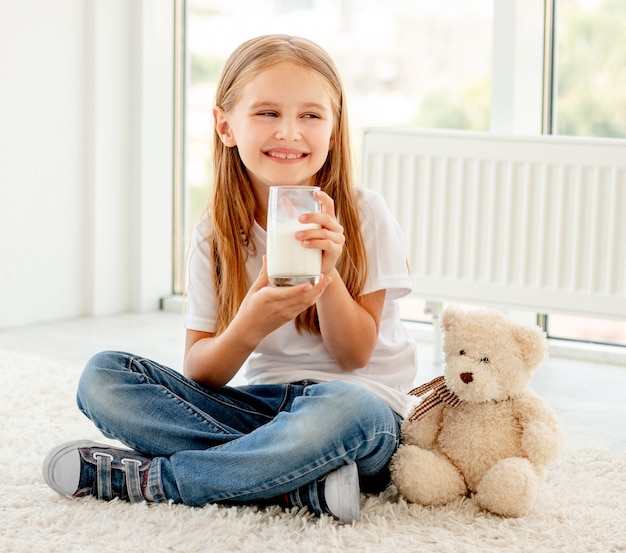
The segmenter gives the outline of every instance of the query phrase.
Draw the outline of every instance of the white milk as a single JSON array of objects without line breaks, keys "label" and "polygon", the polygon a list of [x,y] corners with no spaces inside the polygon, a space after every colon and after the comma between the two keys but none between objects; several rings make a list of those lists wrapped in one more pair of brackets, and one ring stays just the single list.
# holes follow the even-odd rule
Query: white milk
[{"label": "white milk", "polygon": [[295,232],[306,229],[319,228],[319,225],[311,224],[302,224],[297,221],[290,221],[271,224],[268,220],[267,239],[267,263],[268,275],[270,283],[277,286],[289,286],[309,282],[313,285],[319,281],[321,266],[321,250],[317,249],[305,248],[300,241],[295,238]]}]

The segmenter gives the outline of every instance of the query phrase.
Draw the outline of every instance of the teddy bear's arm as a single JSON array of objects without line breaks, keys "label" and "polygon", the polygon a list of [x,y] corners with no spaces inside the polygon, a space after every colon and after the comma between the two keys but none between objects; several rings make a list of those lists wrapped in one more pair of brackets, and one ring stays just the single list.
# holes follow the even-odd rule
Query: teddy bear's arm
[{"label": "teddy bear's arm", "polygon": [[514,401],[515,414],[522,428],[521,445],[531,463],[536,466],[544,466],[558,457],[564,446],[565,438],[561,425],[551,407],[540,397],[529,389]]},{"label": "teddy bear's arm", "polygon": [[433,406],[420,420],[411,421],[409,418],[405,419],[402,425],[402,437],[403,443],[414,445],[427,449],[432,449],[440,429],[444,404]]}]

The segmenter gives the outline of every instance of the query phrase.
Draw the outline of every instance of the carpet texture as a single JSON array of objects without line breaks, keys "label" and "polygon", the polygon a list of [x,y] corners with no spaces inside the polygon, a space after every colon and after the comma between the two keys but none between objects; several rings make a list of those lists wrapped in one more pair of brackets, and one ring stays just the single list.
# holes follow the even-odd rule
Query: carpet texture
[{"label": "carpet texture", "polygon": [[69,552],[244,552],[290,551],[305,552],[395,552],[410,551],[446,553],[505,551],[589,553],[626,551],[626,454],[590,449],[567,452],[559,462],[552,466],[533,511],[522,519],[505,519],[479,511],[470,500],[460,500],[446,507],[430,508],[405,503],[391,488],[381,495],[363,496],[362,518],[351,526],[340,526],[327,517],[316,519],[304,512],[285,512],[278,508],[208,506],[200,509],[177,505],[132,505],[117,501],[107,503],[89,499],[78,502],[61,498],[47,487],[41,477],[41,463],[48,450],[59,442],[80,438],[103,439],[75,407],[74,393],[81,367],[68,367],[34,356],[0,351],[1,466],[0,471],[0,549],[1,553]]}]

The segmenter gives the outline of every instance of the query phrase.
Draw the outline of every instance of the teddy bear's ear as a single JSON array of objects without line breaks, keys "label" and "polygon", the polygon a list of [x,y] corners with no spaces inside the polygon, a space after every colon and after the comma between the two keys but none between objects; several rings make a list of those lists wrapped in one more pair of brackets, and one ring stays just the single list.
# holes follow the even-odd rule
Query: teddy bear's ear
[{"label": "teddy bear's ear", "polygon": [[440,322],[442,330],[446,332],[450,330],[463,316],[465,313],[463,309],[457,306],[453,305],[448,305],[440,315]]},{"label": "teddy bear's ear", "polygon": [[547,342],[545,333],[538,327],[534,327],[516,326],[513,330],[513,335],[520,347],[520,352],[528,368],[534,368],[543,360],[547,352]]}]

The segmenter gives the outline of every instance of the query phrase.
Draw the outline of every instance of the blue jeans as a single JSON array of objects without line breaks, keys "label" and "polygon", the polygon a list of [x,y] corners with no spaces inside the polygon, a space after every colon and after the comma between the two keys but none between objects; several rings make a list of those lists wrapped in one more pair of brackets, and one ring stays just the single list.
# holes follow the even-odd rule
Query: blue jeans
[{"label": "blue jeans", "polygon": [[85,368],[78,386],[77,400],[80,410],[91,419],[105,436],[116,439],[133,449],[154,458],[148,473],[148,489],[156,501],[174,501],[196,506],[217,502],[240,503],[263,503],[299,489],[305,491],[319,478],[349,462],[357,462],[362,492],[381,491],[389,482],[388,462],[398,446],[401,419],[385,402],[361,385],[339,381],[318,384],[307,382],[291,384],[226,387],[216,391],[201,386],[175,371],[146,359],[119,352],[103,352],[93,357]]}]

